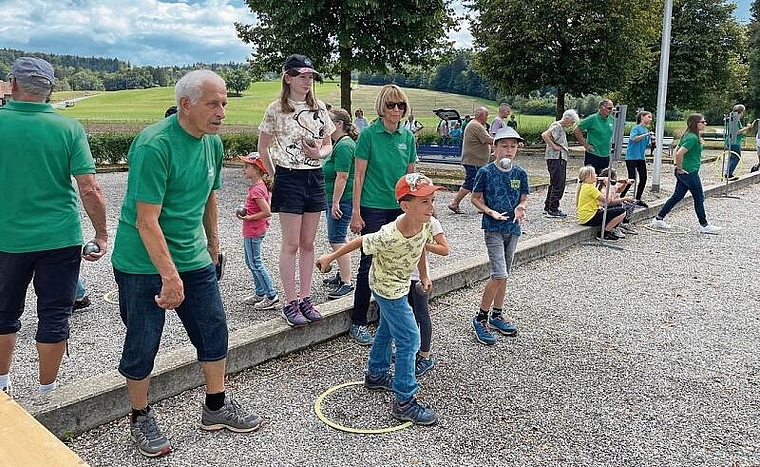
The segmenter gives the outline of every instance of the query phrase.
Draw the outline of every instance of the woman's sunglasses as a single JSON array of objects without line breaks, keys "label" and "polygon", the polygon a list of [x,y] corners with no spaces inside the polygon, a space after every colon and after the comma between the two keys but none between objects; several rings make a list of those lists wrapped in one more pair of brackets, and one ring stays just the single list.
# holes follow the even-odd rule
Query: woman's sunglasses
[{"label": "woman's sunglasses", "polygon": [[388,101],[385,105],[388,110],[392,110],[395,107],[402,111],[405,111],[408,105],[404,102],[392,102]]}]

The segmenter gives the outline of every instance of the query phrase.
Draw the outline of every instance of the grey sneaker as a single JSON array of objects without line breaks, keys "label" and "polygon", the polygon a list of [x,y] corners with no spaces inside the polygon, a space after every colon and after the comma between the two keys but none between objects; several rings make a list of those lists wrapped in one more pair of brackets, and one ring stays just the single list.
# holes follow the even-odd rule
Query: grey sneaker
[{"label": "grey sneaker", "polygon": [[252,432],[260,428],[263,421],[258,415],[251,413],[246,413],[242,407],[233,399],[231,395],[226,395],[224,406],[218,410],[212,412],[204,403],[201,424],[201,428],[205,430],[212,431],[226,429],[233,432],[242,433]]},{"label": "grey sneaker", "polygon": [[135,422],[131,423],[130,430],[131,437],[137,444],[138,449],[140,453],[148,457],[156,457],[170,453],[172,449],[171,445],[161,431],[156,422],[152,408],[151,407],[146,415],[142,415],[138,416]]},{"label": "grey sneaker", "polygon": [[367,326],[363,325],[351,324],[349,330],[349,337],[359,344],[364,346],[368,346],[372,345],[374,339],[369,331]]},{"label": "grey sneaker", "polygon": [[244,304],[249,305],[255,305],[265,299],[267,297],[254,294],[248,296],[243,299]]},{"label": "grey sneaker", "polygon": [[267,297],[263,297],[262,300],[255,304],[253,307],[256,310],[264,310],[278,308],[280,301],[276,294],[271,300]]}]

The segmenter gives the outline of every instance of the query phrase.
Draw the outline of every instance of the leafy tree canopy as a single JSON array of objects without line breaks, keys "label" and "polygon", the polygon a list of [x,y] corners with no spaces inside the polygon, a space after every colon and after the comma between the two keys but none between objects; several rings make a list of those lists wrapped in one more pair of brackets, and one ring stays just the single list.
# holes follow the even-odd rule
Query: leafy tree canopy
[{"label": "leafy tree canopy", "polygon": [[331,75],[340,75],[341,91],[341,106],[351,112],[350,75],[352,70],[364,72],[396,70],[401,71],[410,65],[432,65],[452,47],[447,38],[448,31],[457,28],[450,0],[333,0],[317,1],[247,0],[247,4],[259,19],[255,25],[236,24],[239,37],[244,41],[253,45],[251,64],[257,76],[273,71],[280,72],[286,57],[294,52],[310,56],[319,71]]}]

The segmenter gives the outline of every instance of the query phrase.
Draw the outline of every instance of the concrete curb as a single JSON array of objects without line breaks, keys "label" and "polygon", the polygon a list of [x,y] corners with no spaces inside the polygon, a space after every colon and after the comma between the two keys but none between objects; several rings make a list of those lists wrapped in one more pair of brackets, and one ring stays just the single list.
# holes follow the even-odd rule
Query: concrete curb
[{"label": "concrete curb", "polygon": [[[228,373],[236,373],[282,355],[299,350],[346,333],[350,322],[352,298],[347,297],[320,305],[320,310],[325,318],[323,322],[298,329],[289,328],[281,319],[276,318],[230,333],[227,369]],[[112,371],[57,389],[45,405],[28,407],[29,411],[56,436],[65,437],[76,435],[126,415],[130,411],[124,378],[116,371]],[[189,345],[157,355],[150,393],[151,402],[168,398],[203,384],[203,377],[195,358],[195,349]],[[519,242],[514,264],[523,264],[564,250],[593,237],[596,229],[575,225],[539,237]],[[490,276],[486,254],[433,270],[431,276],[436,284],[430,296],[435,297],[467,286]],[[760,171],[743,176],[729,185],[729,192],[760,182]],[[640,221],[654,216],[665,201],[663,198],[648,208],[635,211],[635,220]],[[720,196],[725,193],[725,185],[716,185],[705,189],[705,196]],[[372,304],[369,317],[375,321],[378,312]],[[684,202],[691,200],[689,194]]]}]

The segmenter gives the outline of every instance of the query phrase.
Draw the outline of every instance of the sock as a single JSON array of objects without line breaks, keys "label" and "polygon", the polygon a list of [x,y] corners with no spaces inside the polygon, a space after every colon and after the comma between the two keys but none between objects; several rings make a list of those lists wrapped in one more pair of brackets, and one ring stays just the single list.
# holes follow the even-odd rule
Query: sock
[{"label": "sock", "polygon": [[133,407],[131,414],[131,422],[134,423],[136,422],[138,416],[146,416],[150,410],[150,406],[149,405],[142,409],[134,409]]},{"label": "sock", "polygon": [[486,321],[488,318],[488,311],[480,309],[479,310],[477,317],[476,315],[476,320],[479,321]]},{"label": "sock", "polygon": [[224,405],[225,397],[225,391],[220,393],[212,394],[206,394],[206,398],[205,403],[209,410],[214,411],[221,409]]},{"label": "sock", "polygon": [[495,317],[502,314],[503,310],[504,309],[493,307],[491,313],[491,317]]},{"label": "sock", "polygon": [[7,374],[1,375],[0,376],[0,388],[4,388],[9,387],[11,386],[10,373]]},{"label": "sock", "polygon": [[48,384],[42,385],[44,384],[40,384],[38,388],[38,394],[41,395],[47,394],[51,392],[56,389],[58,386],[57,380],[53,382]]}]

